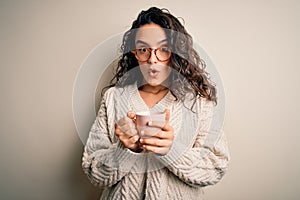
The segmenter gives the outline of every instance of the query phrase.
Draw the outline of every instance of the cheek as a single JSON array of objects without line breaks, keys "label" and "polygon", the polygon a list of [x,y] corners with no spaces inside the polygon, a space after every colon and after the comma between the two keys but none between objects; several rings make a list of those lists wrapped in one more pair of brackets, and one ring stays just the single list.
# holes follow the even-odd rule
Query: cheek
[{"label": "cheek", "polygon": [[140,65],[139,68],[143,76],[143,77],[147,76],[148,72],[147,67]]},{"label": "cheek", "polygon": [[164,71],[163,69],[164,75],[164,76],[168,77],[171,73],[172,70],[171,67],[167,66],[166,65]]}]

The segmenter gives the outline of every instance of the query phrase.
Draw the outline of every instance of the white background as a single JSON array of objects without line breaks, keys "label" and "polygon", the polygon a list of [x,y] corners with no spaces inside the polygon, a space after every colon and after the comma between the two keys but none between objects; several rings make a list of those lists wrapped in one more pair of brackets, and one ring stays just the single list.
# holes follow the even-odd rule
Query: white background
[{"label": "white background", "polygon": [[67,200],[98,199],[100,190],[90,184],[81,169],[81,156],[83,146],[76,132],[72,114],[72,87],[81,64],[88,54],[96,45],[112,35],[127,30],[140,11],[154,5],[168,8],[173,15],[184,17],[186,28],[208,53],[222,76],[226,98],[226,109],[225,130],[228,138],[231,155],[230,169],[221,182],[214,186],[205,188],[207,200],[216,200],[220,199],[233,200],[297,199],[300,194],[299,186],[300,170],[299,85],[298,76],[299,72],[300,30],[299,24],[300,14],[300,2],[295,0],[273,0],[184,1],[175,0],[153,1],[132,0],[128,1],[36,1],[32,0],[22,1],[0,1],[0,92],[1,96],[0,111],[0,160],[0,200],[19,199]]}]

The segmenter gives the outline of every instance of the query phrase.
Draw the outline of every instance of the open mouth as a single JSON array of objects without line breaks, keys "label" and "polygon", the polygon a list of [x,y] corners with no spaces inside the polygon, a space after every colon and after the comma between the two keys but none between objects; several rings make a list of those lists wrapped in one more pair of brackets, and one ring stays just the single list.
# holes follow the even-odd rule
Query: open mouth
[{"label": "open mouth", "polygon": [[158,75],[159,71],[155,69],[149,69],[148,74],[149,72],[149,75],[153,77]]}]

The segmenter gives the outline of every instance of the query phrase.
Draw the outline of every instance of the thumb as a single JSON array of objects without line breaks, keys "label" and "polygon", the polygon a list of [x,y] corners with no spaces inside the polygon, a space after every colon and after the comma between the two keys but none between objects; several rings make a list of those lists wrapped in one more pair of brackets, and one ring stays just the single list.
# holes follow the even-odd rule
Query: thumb
[{"label": "thumb", "polygon": [[135,115],[136,116],[134,112],[132,111],[128,111],[127,116],[131,119],[135,119]]},{"label": "thumb", "polygon": [[163,127],[162,128],[163,130],[167,130],[168,125],[169,126],[170,115],[170,111],[167,107],[164,112],[166,113],[165,119],[165,123]]},{"label": "thumb", "polygon": [[165,118],[165,123],[168,124],[170,119],[170,111],[167,107],[164,111],[166,113]]}]

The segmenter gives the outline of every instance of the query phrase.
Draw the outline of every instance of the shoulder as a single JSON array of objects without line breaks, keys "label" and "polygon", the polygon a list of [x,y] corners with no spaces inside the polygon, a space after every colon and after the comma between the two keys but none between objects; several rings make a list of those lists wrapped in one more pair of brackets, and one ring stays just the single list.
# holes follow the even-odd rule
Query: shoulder
[{"label": "shoulder", "polygon": [[115,89],[115,87],[111,87],[107,89],[106,90],[104,93],[103,97],[106,97],[107,99],[107,97],[112,95]]},{"label": "shoulder", "polygon": [[126,86],[122,87],[114,86],[109,88],[107,88],[102,97],[101,102],[106,104],[107,105],[112,105],[115,103],[119,103],[127,100],[131,93],[129,92],[133,92],[129,89],[133,86]]},{"label": "shoulder", "polygon": [[115,92],[115,87],[111,87],[107,89],[106,89],[102,97],[101,101],[104,102],[110,101],[113,97]]},{"label": "shoulder", "polygon": [[138,89],[137,88],[136,84],[132,84],[130,85],[126,85],[122,87],[118,86],[113,86],[107,89],[104,93],[103,97],[107,98],[114,95],[122,95],[134,92],[134,91]]},{"label": "shoulder", "polygon": [[210,109],[214,107],[215,105],[215,103],[214,102],[202,97],[198,98],[198,101],[201,106],[201,108],[210,108]]},{"label": "shoulder", "polygon": [[213,115],[215,107],[215,103],[214,102],[202,97],[199,97],[197,100],[197,107],[198,113],[203,117],[205,118]]}]

